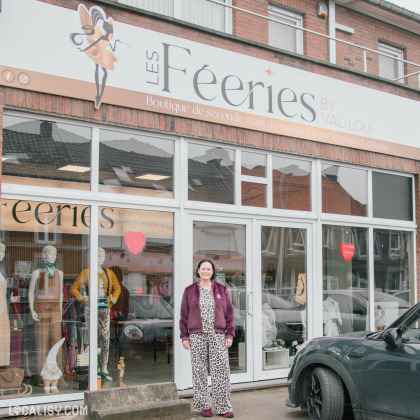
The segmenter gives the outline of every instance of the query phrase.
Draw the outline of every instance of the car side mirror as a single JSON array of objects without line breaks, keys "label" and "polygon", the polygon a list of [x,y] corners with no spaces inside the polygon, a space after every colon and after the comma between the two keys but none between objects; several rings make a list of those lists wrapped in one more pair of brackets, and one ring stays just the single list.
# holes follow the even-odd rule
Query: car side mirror
[{"label": "car side mirror", "polygon": [[400,329],[398,328],[392,328],[390,329],[389,329],[384,332],[382,337],[385,342],[389,345],[394,348],[398,348],[401,344],[402,340],[402,333]]}]

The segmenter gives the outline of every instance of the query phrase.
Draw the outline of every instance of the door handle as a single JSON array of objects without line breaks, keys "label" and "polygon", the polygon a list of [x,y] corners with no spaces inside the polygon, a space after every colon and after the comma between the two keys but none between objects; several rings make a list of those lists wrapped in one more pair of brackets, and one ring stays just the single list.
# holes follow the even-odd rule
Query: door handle
[{"label": "door handle", "polygon": [[252,316],[253,314],[253,304],[252,300],[253,294],[254,293],[251,292],[247,293],[247,309],[248,315]]},{"label": "door handle", "polygon": [[363,353],[357,351],[353,351],[348,354],[348,357],[353,358],[359,358],[363,357]]}]

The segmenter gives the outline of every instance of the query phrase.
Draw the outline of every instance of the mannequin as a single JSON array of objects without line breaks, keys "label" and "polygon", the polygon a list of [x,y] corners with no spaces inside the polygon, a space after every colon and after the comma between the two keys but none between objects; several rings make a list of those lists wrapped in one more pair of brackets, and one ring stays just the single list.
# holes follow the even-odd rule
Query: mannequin
[{"label": "mannequin", "polygon": [[339,326],[343,325],[342,324],[342,320],[341,315],[339,308],[339,304],[330,296],[329,296],[324,300],[323,305],[324,331],[324,336],[336,336],[340,335]]},{"label": "mannequin", "polygon": [[[10,326],[8,312],[8,307],[6,295],[7,295],[7,281],[3,272],[0,270],[0,366],[8,366],[10,363]],[[5,256],[5,252],[6,246],[2,243],[0,243],[0,262],[2,262]]]},{"label": "mannequin", "polygon": [[[106,298],[108,302],[107,307],[98,307],[98,349],[100,350],[98,360],[100,372],[104,373],[106,380],[113,380],[108,372],[109,340],[110,318],[110,309],[117,301],[121,292],[121,288],[117,278],[112,270],[103,268],[102,266],[105,260],[106,254],[104,248],[98,248],[98,298]],[[89,269],[85,269],[74,282],[69,291],[85,306],[85,315],[87,325],[89,325],[89,298],[87,289],[89,285]],[[81,293],[82,289],[83,295]]]},{"label": "mannequin", "polygon": [[[63,272],[55,268],[55,263],[57,255],[57,251],[55,247],[48,245],[43,248],[42,253],[43,267],[33,271],[30,283],[28,296],[30,313],[35,322],[35,338],[37,354],[37,374],[40,375],[45,363],[50,348],[62,338],[61,326],[63,293]],[[61,354],[61,348],[58,353],[59,366],[62,367]]]},{"label": "mannequin", "polygon": [[302,340],[305,341],[306,339],[306,297],[307,293],[306,286],[306,273],[299,273],[297,283],[295,296],[295,300],[300,306],[300,315],[302,323]]}]

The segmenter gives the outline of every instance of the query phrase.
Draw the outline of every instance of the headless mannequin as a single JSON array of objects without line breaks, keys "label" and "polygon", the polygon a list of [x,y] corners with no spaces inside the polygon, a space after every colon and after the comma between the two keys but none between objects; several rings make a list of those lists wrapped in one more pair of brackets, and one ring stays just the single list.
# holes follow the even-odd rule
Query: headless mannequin
[{"label": "headless mannequin", "polygon": [[[102,266],[105,260],[106,254],[104,248],[98,248],[98,281],[99,290],[98,297],[106,297],[109,303],[108,308],[98,308],[98,337],[99,343],[98,347],[101,351],[99,362],[99,371],[106,375],[106,380],[113,380],[108,374],[108,368],[107,368],[109,345],[110,307],[117,302],[121,289],[118,280],[113,272],[109,269],[105,271]],[[75,281],[70,289],[72,294],[81,302],[85,305],[85,309],[86,323],[89,324],[89,297],[86,292],[82,295],[79,290],[88,284],[89,276],[89,270],[85,269]],[[104,278],[104,274],[109,284],[109,288],[103,284]],[[105,289],[109,290],[108,297]]]},{"label": "headless mannequin", "polygon": [[[63,272],[55,268],[55,263],[57,255],[57,251],[55,247],[48,245],[43,248],[42,253],[43,267],[35,270],[32,274],[30,284],[28,296],[30,313],[35,322],[35,335],[37,351],[37,372],[39,376],[43,368],[49,351],[54,344],[61,340],[61,325],[63,294]],[[58,353],[58,364],[60,368],[62,367],[61,354],[61,347]]]},{"label": "headless mannequin", "polygon": [[[5,277],[0,270],[0,338],[0,366],[8,366],[10,363],[10,326],[8,314],[8,308],[6,294],[7,296],[7,281]],[[0,262],[2,262],[5,256],[5,252],[6,246],[2,243],[0,243]]]},{"label": "headless mannequin", "polygon": [[343,325],[342,324],[342,320],[339,305],[330,295],[324,300],[323,305],[324,331],[324,336],[336,336],[340,335],[339,326]]}]

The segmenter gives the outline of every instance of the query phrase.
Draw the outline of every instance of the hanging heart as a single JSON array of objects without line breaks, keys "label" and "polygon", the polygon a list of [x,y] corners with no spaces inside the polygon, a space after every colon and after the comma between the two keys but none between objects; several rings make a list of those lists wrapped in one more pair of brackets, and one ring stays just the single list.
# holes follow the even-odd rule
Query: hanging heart
[{"label": "hanging heart", "polygon": [[355,250],[355,248],[353,244],[351,243],[342,243],[340,246],[340,251],[344,259],[347,261],[351,260],[354,254]]},{"label": "hanging heart", "polygon": [[125,243],[128,249],[132,254],[137,255],[144,247],[146,242],[146,238],[143,232],[136,232],[130,231],[126,233],[124,237]]}]

